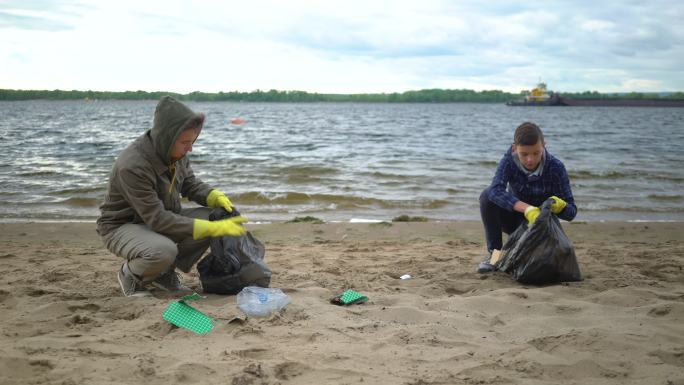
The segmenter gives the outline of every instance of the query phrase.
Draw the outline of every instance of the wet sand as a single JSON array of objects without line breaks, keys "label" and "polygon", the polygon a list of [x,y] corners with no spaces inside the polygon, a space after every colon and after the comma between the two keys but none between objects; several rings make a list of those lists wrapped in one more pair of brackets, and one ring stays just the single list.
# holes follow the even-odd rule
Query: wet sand
[{"label": "wet sand", "polygon": [[[266,244],[266,260],[275,273],[271,286],[283,289],[293,301],[283,313],[265,319],[245,318],[235,305],[235,296],[210,295],[192,305],[216,319],[216,328],[204,337],[170,325],[160,317],[170,300],[154,298],[122,298],[114,275],[121,261],[103,248],[92,223],[0,224],[0,383],[9,384],[461,384],[684,384],[684,223],[563,223],[575,247],[585,281],[541,287],[521,285],[502,273],[479,275],[473,271],[484,254],[481,224],[475,222],[379,224],[285,224],[248,225],[253,234]],[[369,303],[344,307],[332,306],[328,299],[350,288],[369,296]],[[181,276],[188,285],[200,291],[197,273]],[[397,278],[408,273],[413,279]]]}]

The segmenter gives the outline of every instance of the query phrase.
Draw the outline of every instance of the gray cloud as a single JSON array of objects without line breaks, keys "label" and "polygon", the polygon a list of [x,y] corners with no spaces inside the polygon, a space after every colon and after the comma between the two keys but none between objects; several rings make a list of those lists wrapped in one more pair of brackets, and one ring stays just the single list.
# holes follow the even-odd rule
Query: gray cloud
[{"label": "gray cloud", "polygon": [[5,28],[14,28],[32,30],[57,31],[71,29],[68,24],[58,21],[45,18],[12,14],[0,11],[0,29]]},{"label": "gray cloud", "polygon": [[[606,87],[618,87],[626,77],[656,81],[664,81],[661,70],[673,71],[681,66],[684,41],[681,22],[684,18],[684,3],[658,1],[643,5],[636,1],[610,2],[581,1],[569,3],[546,2],[530,4],[506,3],[485,7],[473,2],[448,6],[434,17],[434,23],[429,25],[403,25],[384,36],[372,18],[351,21],[332,16],[307,17],[308,23],[292,23],[288,29],[276,37],[281,41],[330,55],[355,56],[386,61],[397,58],[392,63],[399,66],[402,58],[414,65],[421,62],[412,59],[425,59],[422,71],[419,63],[416,71],[437,76],[459,78],[510,76],[510,70],[533,71],[519,76],[534,79],[540,77],[558,80],[557,86],[574,91],[586,88],[596,74],[601,74],[602,85]],[[574,74],[587,82],[566,82],[563,72]],[[465,24],[465,28],[450,30],[452,24]],[[678,80],[677,87],[684,87],[683,80]],[[404,31],[413,31],[415,35],[406,35]],[[379,16],[376,23],[382,23],[383,19]]]},{"label": "gray cloud", "polygon": [[[168,34],[182,34],[183,28],[201,28],[210,33],[232,38],[259,39],[310,51],[313,55],[333,61],[353,61],[374,62],[425,79],[426,84],[437,78],[458,83],[459,79],[473,83],[482,82],[489,84],[533,84],[540,76],[556,88],[572,91],[592,89],[598,76],[603,87],[619,87],[626,78],[662,81],[664,75],[656,76],[661,71],[671,71],[680,66],[684,38],[680,22],[684,17],[684,6],[674,1],[657,1],[642,5],[638,1],[600,2],[580,0],[571,2],[496,2],[485,7],[479,1],[431,2],[409,9],[405,4],[396,8],[368,7],[368,12],[352,17],[342,9],[338,12],[320,7],[293,13],[282,19],[263,21],[256,14],[230,15],[230,22],[226,22],[226,14],[208,14],[199,21],[145,15],[149,29]],[[579,81],[569,81],[567,74],[572,74]]]},{"label": "gray cloud", "polygon": [[[533,86],[539,78],[547,82],[550,88],[563,91],[606,90],[635,87],[639,90],[684,90],[684,79],[681,75],[681,63],[684,58],[684,3],[677,0],[656,0],[643,5],[638,1],[600,1],[590,0],[531,2],[499,1],[483,6],[480,1],[454,1],[394,2],[393,1],[336,3],[338,7],[261,2],[237,9],[218,3],[161,7],[157,4],[146,4],[115,9],[134,23],[136,37],[154,36],[155,41],[168,42],[181,37],[192,37],[218,51],[242,41],[242,47],[265,47],[263,54],[255,51],[250,59],[267,58],[272,52],[295,53],[303,58],[314,58],[333,67],[354,64],[391,76],[417,88],[439,87],[444,88],[481,87],[511,90]],[[71,24],[89,16],[91,8],[76,1],[11,0],[0,3],[0,27],[53,31],[71,28]],[[277,63],[279,57],[269,57],[270,62]]]},{"label": "gray cloud", "polygon": [[[71,17],[77,17],[81,14],[79,10],[83,11],[91,8],[77,1],[30,0],[8,0],[0,4],[0,28],[12,28],[30,30],[59,31],[72,29],[71,24],[65,20]],[[46,16],[25,15],[26,11],[33,13],[39,13]]]}]

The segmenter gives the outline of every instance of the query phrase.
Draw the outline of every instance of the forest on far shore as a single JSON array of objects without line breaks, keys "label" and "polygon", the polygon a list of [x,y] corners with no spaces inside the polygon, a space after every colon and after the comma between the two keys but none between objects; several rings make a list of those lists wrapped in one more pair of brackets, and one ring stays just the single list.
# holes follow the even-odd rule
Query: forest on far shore
[{"label": "forest on far shore", "polygon": [[[238,91],[211,93],[197,91],[185,94],[160,91],[126,91],[122,92],[66,90],[22,90],[0,89],[0,101],[35,100],[157,100],[166,95],[170,95],[180,100],[187,101],[223,101],[246,102],[351,102],[374,103],[504,103],[508,101],[523,99],[523,93],[511,93],[498,90],[477,91],[464,89],[428,89],[395,93],[339,94],[310,93],[303,91],[280,91],[276,90],[243,92]],[[587,91],[579,93],[557,93],[562,97],[574,99],[669,99],[684,100],[684,92],[662,93],[600,93],[596,91]]]}]

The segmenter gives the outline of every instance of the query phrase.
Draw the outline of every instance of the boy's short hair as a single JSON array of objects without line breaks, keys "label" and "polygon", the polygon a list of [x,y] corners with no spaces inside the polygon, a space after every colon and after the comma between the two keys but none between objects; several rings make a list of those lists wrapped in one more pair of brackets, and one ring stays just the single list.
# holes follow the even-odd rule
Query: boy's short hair
[{"label": "boy's short hair", "polygon": [[543,134],[540,128],[535,124],[531,122],[524,122],[516,128],[514,135],[514,145],[534,145],[541,140],[543,144],[544,139]]}]

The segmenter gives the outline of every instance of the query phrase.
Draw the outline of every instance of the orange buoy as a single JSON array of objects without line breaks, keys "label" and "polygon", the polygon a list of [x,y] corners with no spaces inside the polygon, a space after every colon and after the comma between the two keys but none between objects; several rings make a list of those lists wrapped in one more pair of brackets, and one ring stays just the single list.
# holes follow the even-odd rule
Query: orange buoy
[{"label": "orange buoy", "polygon": [[240,118],[235,118],[230,120],[231,124],[240,125],[245,123],[246,121]]}]

